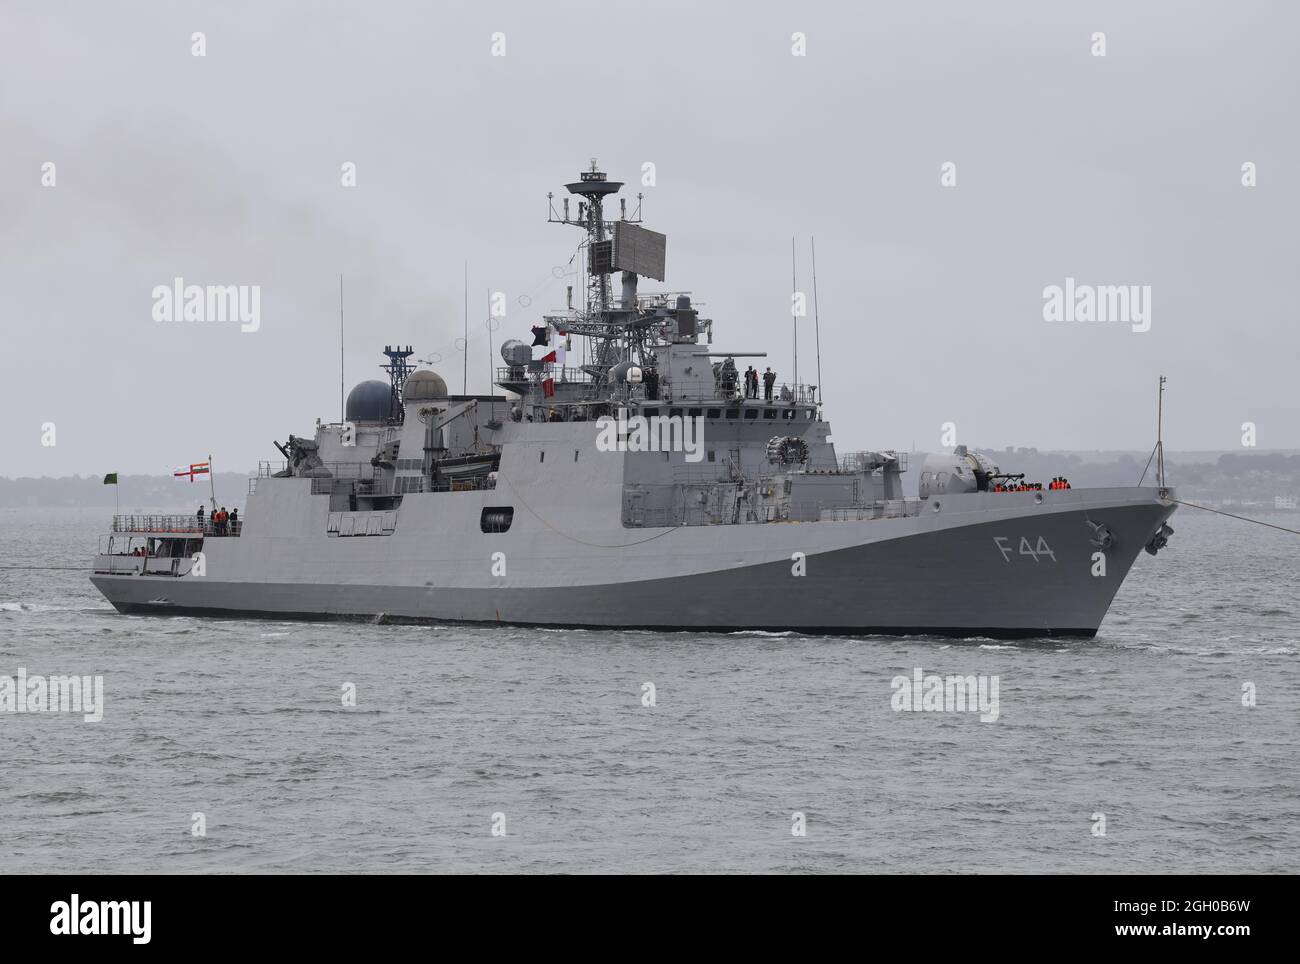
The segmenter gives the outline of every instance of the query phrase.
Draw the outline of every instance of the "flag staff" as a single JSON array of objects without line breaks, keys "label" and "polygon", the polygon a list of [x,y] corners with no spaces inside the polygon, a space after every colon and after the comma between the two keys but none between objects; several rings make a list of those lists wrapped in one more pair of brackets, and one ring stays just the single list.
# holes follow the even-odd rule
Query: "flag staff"
[{"label": "flag staff", "polygon": [[103,479],[103,484],[107,485],[111,484],[114,488],[115,498],[114,532],[117,531],[117,523],[120,516],[120,500],[118,480],[118,472],[106,473]]},{"label": "flag staff", "polygon": [[214,513],[217,509],[217,502],[215,498],[215,488],[213,464],[211,455],[209,453],[208,464],[208,471],[210,483],[211,506]]},{"label": "flag staff", "polygon": [[1165,483],[1163,443],[1162,436],[1163,408],[1163,396],[1167,379],[1161,374],[1158,385],[1158,417],[1157,440],[1157,475],[1158,485],[1163,488]]}]

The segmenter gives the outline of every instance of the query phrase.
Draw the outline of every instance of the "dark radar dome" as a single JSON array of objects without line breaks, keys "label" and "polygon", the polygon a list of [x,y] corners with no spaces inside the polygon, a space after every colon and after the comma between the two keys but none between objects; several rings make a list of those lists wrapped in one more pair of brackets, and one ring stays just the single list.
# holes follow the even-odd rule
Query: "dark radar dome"
[{"label": "dark radar dome", "polygon": [[384,421],[391,416],[391,389],[387,383],[377,380],[370,380],[357,384],[350,392],[345,403],[346,421]]},{"label": "dark radar dome", "polygon": [[448,388],[444,379],[433,371],[427,370],[418,370],[409,375],[404,384],[402,395],[404,404],[440,399],[445,399],[449,397]]}]

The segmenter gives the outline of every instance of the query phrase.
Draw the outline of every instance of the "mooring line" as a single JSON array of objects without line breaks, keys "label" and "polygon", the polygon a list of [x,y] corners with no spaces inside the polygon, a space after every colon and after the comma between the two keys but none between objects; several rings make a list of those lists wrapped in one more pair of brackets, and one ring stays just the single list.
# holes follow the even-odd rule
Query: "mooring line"
[{"label": "mooring line", "polygon": [[88,566],[0,566],[0,570],[21,571],[54,571],[58,570],[77,571],[87,571]]},{"label": "mooring line", "polygon": [[1181,505],[1196,508],[1221,515],[1275,529],[1293,534],[1300,535],[1300,530],[1293,529],[1242,516],[1205,506],[1176,499],[1169,499],[1168,501]]}]

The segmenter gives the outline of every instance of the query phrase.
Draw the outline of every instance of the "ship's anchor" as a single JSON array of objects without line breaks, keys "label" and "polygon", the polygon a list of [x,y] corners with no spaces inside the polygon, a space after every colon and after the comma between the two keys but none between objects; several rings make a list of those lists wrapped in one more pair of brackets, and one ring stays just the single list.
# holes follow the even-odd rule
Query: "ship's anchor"
[{"label": "ship's anchor", "polygon": [[1148,543],[1144,547],[1146,552],[1154,556],[1158,551],[1166,546],[1168,542],[1168,537],[1174,533],[1174,529],[1166,523],[1162,523],[1152,536]]},{"label": "ship's anchor", "polygon": [[1103,524],[1088,521],[1087,524],[1091,527],[1093,534],[1090,540],[1091,544],[1103,551],[1108,551],[1115,545],[1115,537],[1109,528]]}]

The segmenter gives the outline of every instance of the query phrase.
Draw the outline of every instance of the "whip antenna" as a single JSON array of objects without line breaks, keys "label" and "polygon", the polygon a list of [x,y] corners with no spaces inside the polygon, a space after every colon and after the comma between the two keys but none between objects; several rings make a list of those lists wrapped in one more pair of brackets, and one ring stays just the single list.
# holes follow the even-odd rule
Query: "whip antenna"
[{"label": "whip antenna", "polygon": [[810,237],[814,302],[815,334],[815,342],[817,366],[817,388],[822,385],[819,324],[819,314],[817,293],[815,247],[815,237]]}]

